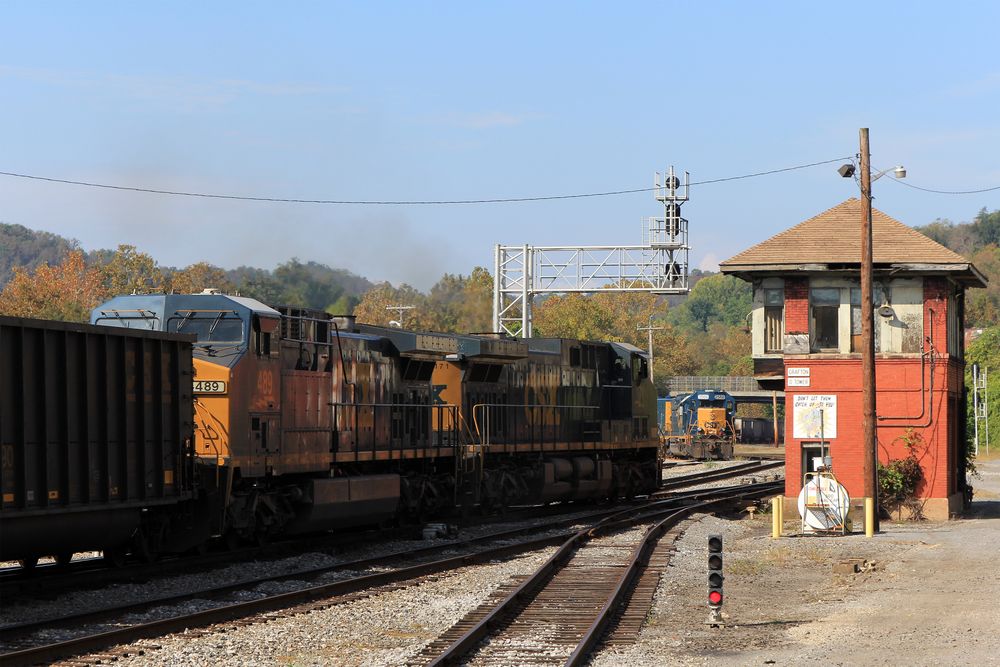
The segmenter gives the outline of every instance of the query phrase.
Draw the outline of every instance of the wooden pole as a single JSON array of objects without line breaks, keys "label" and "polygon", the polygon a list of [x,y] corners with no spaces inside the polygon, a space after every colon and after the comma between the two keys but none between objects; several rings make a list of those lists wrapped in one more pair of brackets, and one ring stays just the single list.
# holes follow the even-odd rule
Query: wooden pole
[{"label": "wooden pole", "polygon": [[862,363],[862,428],[864,497],[875,499],[875,519],[874,530],[878,531],[877,516],[877,465],[875,352],[873,330],[873,266],[871,172],[868,128],[860,128],[860,182],[862,210],[861,230],[861,263],[860,270],[862,337],[861,343]]},{"label": "wooden pole", "polygon": [[776,391],[772,391],[772,400],[773,422],[773,432],[774,446],[776,449],[779,445],[778,416],[777,409],[777,402]]}]

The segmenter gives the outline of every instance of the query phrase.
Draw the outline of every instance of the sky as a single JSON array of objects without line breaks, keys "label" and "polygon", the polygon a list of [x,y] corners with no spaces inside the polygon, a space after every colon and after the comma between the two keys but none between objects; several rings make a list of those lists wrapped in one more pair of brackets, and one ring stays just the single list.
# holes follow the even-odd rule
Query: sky
[{"label": "sky", "polygon": [[[996,46],[1000,2],[929,3],[561,2],[487,3],[7,2],[0,9],[0,171],[126,186],[262,197],[355,200],[442,200],[559,195],[646,187],[670,164],[697,182],[852,156],[858,152],[858,128],[870,127],[873,167],[906,166],[911,185],[942,190],[973,190],[1000,185],[1000,53]],[[642,217],[663,214],[651,193],[540,202],[442,206],[323,205],[200,199],[108,190],[0,176],[0,220],[77,239],[86,250],[132,243],[170,267],[205,261],[228,268],[244,265],[272,268],[292,257],[348,269],[369,278],[429,288],[444,272],[468,274],[477,264],[492,268],[493,244],[630,245],[642,243]],[[854,180],[840,178],[834,163],[774,175],[693,187],[682,212],[690,222],[691,267],[714,270],[719,262],[858,193]],[[981,208],[1000,209],[1000,190],[965,196],[924,193],[886,177],[874,184],[875,206],[909,225],[923,225],[937,218],[969,222]]]}]

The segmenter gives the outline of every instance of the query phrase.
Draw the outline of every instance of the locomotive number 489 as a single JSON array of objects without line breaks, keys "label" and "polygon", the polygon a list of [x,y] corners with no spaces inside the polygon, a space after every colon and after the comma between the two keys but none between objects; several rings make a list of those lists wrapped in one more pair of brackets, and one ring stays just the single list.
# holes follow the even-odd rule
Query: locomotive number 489
[{"label": "locomotive number 489", "polygon": [[193,392],[200,393],[221,394],[226,392],[226,382],[219,380],[194,380]]}]

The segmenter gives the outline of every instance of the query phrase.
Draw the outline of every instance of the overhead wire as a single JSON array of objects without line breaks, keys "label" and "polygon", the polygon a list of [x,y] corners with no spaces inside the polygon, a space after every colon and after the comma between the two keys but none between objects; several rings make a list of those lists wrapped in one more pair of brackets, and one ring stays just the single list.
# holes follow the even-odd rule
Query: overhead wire
[{"label": "overhead wire", "polygon": [[[439,200],[366,200],[287,198],[267,196],[236,195],[174,190],[91,182],[43,176],[14,172],[0,171],[0,176],[95,188],[172,196],[258,202],[335,205],[463,205],[532,202],[615,196],[655,191],[658,186],[629,189],[553,195],[494,198]],[[787,167],[721,178],[690,182],[688,186],[706,185],[752,178],[803,169],[847,160],[854,164],[856,156],[848,156]],[[905,186],[921,191],[938,194],[960,195],[975,194],[1000,190],[1000,186],[969,190],[942,190],[925,188],[894,178],[892,180]]]},{"label": "overhead wire", "polygon": [[890,179],[907,187],[926,192],[938,194],[959,195],[975,194],[1000,190],[1000,185],[986,188],[970,190],[942,190],[932,189],[914,185],[897,178]]},{"label": "overhead wire", "polygon": [[[612,196],[654,191],[657,187],[653,187],[556,195],[474,199],[442,200],[353,200],[286,198],[263,196],[251,196],[182,191],[91,182],[4,171],[0,171],[0,175],[4,176],[62,184],[114,190],[174,196],[260,202],[341,205],[459,205],[531,202]],[[841,157],[822,161],[728,177],[692,182],[687,185],[705,185],[751,178],[797,170],[850,159],[845,157]]]}]

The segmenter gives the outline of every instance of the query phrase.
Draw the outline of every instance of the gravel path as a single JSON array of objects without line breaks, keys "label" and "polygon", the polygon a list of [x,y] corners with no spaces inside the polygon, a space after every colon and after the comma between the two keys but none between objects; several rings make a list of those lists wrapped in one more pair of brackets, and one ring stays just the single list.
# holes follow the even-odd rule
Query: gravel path
[{"label": "gravel path", "polygon": [[[827,665],[974,665],[997,664],[1000,653],[1000,604],[1000,579],[994,571],[1000,555],[1000,457],[979,462],[980,474],[972,518],[943,523],[883,524],[881,533],[871,540],[860,536],[833,538],[795,536],[772,541],[769,536],[770,517],[736,521],[710,517],[689,526],[657,592],[653,610],[635,646],[602,652],[591,664],[602,667],[644,665],[797,665],[807,663]],[[706,545],[708,533],[724,534],[726,557],[725,628],[706,626]],[[875,561],[874,571],[852,575],[832,575],[832,564],[849,557]]]}]

